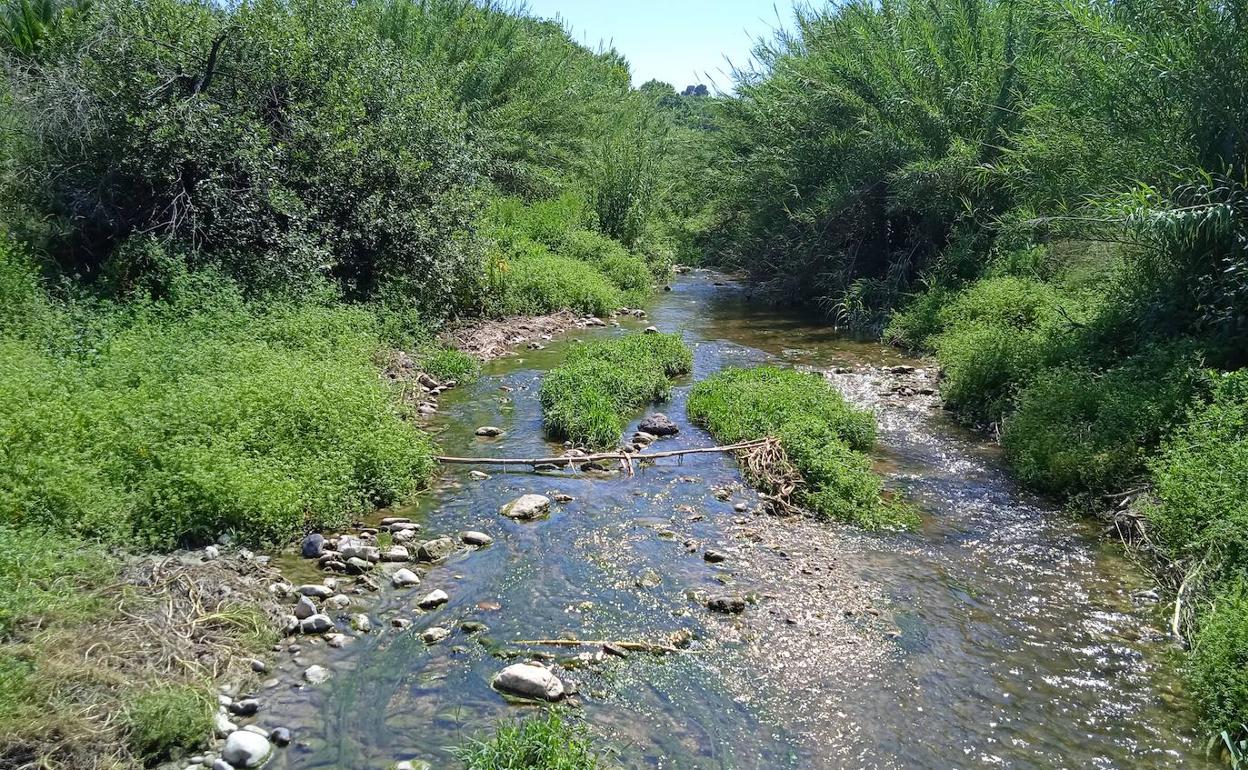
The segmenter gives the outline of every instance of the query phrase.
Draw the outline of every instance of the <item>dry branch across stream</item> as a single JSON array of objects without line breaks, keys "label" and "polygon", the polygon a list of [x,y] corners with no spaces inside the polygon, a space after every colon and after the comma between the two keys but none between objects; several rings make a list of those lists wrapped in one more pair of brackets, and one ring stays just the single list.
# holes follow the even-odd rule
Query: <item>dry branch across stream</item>
[{"label": "dry branch across stream", "polygon": [[484,465],[496,465],[509,466],[518,465],[537,466],[541,465],[576,466],[594,462],[616,460],[625,463],[630,475],[632,471],[631,462],[706,453],[742,452],[773,444],[778,444],[778,440],[771,438],[740,443],[731,445],[666,451],[649,453],[635,453],[613,452],[576,456],[565,456],[541,458],[499,458],[438,456],[436,461],[445,464]]}]

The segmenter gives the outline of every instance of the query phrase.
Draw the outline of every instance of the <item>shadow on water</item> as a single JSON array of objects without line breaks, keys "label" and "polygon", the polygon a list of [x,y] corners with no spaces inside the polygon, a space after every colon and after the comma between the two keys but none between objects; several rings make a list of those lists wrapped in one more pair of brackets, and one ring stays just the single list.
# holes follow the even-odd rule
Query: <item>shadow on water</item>
[{"label": "shadow on water", "polygon": [[[660,640],[683,628],[697,638],[689,654],[658,659],[641,655],[576,666],[567,651],[555,651],[586,718],[618,748],[623,767],[702,769],[1015,767],[1124,768],[1206,767],[1141,573],[1083,523],[1018,490],[1003,473],[998,452],[953,426],[929,400],[887,400],[879,373],[831,374],[833,368],[900,363],[897,354],[876,342],[847,340],[816,320],[755,306],[740,289],[697,274],[684,277],[652,309],[650,321],[695,345],[695,372],[662,408],[683,427],[663,448],[705,446],[714,442],[683,420],[689,384],[727,366],[775,362],[823,369],[856,402],[875,409],[881,421],[880,464],[894,487],[922,506],[926,522],[916,534],[869,536],[830,522],[762,517],[730,459],[710,454],[660,462],[632,478],[498,473],[481,482],[456,467],[409,513],[431,535],[478,528],[495,536],[495,545],[438,565],[411,591],[384,590],[366,610],[382,628],[338,650],[307,646],[286,668],[327,661],[336,676],[319,689],[279,688],[267,696],[269,719],[294,726],[301,742],[277,760],[287,768],[380,768],[410,758],[454,767],[447,749],[530,707],[507,705],[487,684],[515,640],[563,637]],[[543,441],[536,395],[541,377],[576,341],[567,340],[492,363],[479,382],[446,395],[433,427],[450,455],[537,456],[558,449]],[[496,513],[503,503],[525,492],[563,492],[575,498],[540,522],[511,522]],[[730,588],[755,600],[738,619],[709,615],[697,599]],[[415,600],[434,588],[446,589],[452,603],[430,614],[415,609]],[[455,630],[445,642],[427,648],[417,635],[434,624]],[[480,440],[472,431],[487,423],[507,431],[500,439]],[[471,636],[457,626],[462,619],[484,622],[489,631]],[[722,564],[708,564],[700,554],[710,546],[729,556]],[[388,627],[393,617],[414,621],[404,632]],[[577,334],[582,338],[620,333],[609,329]]]}]

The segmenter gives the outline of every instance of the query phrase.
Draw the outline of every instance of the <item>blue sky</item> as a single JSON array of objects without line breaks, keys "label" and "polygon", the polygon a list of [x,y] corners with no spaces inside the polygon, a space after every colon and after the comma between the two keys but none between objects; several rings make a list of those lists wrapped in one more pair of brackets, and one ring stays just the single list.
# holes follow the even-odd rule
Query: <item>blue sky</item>
[{"label": "blue sky", "polygon": [[743,63],[748,59],[752,38],[761,34],[768,35],[777,25],[777,13],[786,26],[791,19],[794,0],[701,0],[618,0],[614,2],[595,0],[527,0],[531,14],[546,18],[561,17],[578,41],[596,48],[599,43],[613,44],[631,63],[635,86],[654,77],[671,83],[679,89],[694,83],[715,83],[727,91],[731,86],[725,55],[735,63]]}]

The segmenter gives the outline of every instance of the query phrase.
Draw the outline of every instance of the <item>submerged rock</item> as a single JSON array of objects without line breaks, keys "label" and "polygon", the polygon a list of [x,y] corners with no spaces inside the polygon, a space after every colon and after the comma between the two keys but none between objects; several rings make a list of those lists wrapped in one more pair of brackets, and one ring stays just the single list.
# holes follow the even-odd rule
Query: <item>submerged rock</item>
[{"label": "submerged rock", "polygon": [[504,669],[493,678],[492,685],[497,691],[521,697],[552,702],[560,700],[564,696],[565,689],[562,681],[546,668],[528,664],[514,664]]},{"label": "submerged rock", "polygon": [[491,478],[489,474],[476,470],[474,470],[469,473],[470,478],[480,481],[489,480],[487,479]]},{"label": "submerged rock", "polygon": [[536,494],[526,494],[502,507],[501,512],[505,517],[520,520],[530,520],[538,518],[547,514],[551,505],[551,501],[547,496]]},{"label": "submerged rock", "polygon": [[475,434],[476,436],[493,438],[502,436],[505,432],[501,429],[494,426],[483,426],[476,429]]},{"label": "submerged rock", "polygon": [[332,673],[325,667],[318,665],[314,665],[307,668],[303,674],[304,679],[311,685],[319,685],[324,683],[332,677]]},{"label": "submerged rock", "polygon": [[709,610],[716,612],[727,614],[738,614],[742,612],[746,609],[746,602],[743,597],[737,596],[723,595],[712,597],[708,600],[706,605]]},{"label": "submerged rock", "polygon": [[250,731],[241,730],[231,733],[227,738],[221,753],[221,758],[235,768],[254,768],[262,766],[268,759],[272,751],[272,746],[267,738]]},{"label": "submerged rock", "polygon": [[432,627],[422,632],[420,636],[423,642],[428,645],[439,643],[448,637],[451,633],[449,629],[438,627]]},{"label": "submerged rock", "polygon": [[676,435],[679,431],[679,427],[669,418],[665,414],[659,413],[655,413],[644,417],[639,426],[639,432],[649,434],[658,437],[662,437]]}]

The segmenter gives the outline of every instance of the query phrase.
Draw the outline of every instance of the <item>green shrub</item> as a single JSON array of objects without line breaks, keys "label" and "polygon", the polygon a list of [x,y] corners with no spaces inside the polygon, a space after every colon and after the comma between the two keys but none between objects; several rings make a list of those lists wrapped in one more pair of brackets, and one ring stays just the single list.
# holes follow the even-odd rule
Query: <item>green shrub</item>
[{"label": "green shrub", "polygon": [[595,770],[601,766],[601,753],[594,749],[590,735],[582,723],[569,721],[559,710],[550,710],[544,716],[533,717],[500,727],[494,736],[484,741],[474,741],[455,750],[455,754],[466,766],[466,770]]},{"label": "green shrub", "polygon": [[152,764],[174,757],[179,750],[193,749],[201,745],[211,736],[214,722],[215,700],[208,691],[188,686],[163,686],[156,689],[137,693],[124,714],[128,739],[132,752]]},{"label": "green shrub", "polygon": [[1212,607],[1200,615],[1185,670],[1190,686],[1208,730],[1215,734],[1223,730],[1238,736],[1248,714],[1248,588],[1240,582],[1219,592],[1212,600]]},{"label": "green shrub", "polygon": [[749,369],[729,369],[695,385],[688,402],[688,417],[711,432],[718,441],[729,444],[769,437],[779,438],[787,459],[800,474],[806,485],[798,492],[797,503],[816,512],[873,530],[912,526],[918,521],[914,511],[901,503],[881,498],[881,479],[871,469],[870,459],[863,453],[875,444],[875,422],[871,414],[848,405],[841,394],[819,375],[771,367]]},{"label": "green shrub", "polygon": [[1216,384],[1211,402],[1194,408],[1183,425],[1163,443],[1161,452],[1151,463],[1156,504],[1146,510],[1153,537],[1171,559],[1188,565],[1204,560],[1206,576],[1242,579],[1248,578],[1248,370],[1222,376]]},{"label": "green shrub", "polygon": [[496,299],[492,309],[495,314],[503,316],[540,314],[566,309],[586,314],[602,315],[623,305],[623,295],[609,279],[589,264],[570,258],[551,254],[542,247],[537,247],[532,252],[504,262],[496,268]]},{"label": "green shrub", "polygon": [[903,308],[892,315],[883,334],[884,339],[891,344],[897,345],[912,351],[930,351],[932,338],[942,330],[941,311],[950,298],[949,292],[935,287],[913,297]]},{"label": "green shrub", "polygon": [[1106,372],[1067,366],[1044,370],[1019,394],[1017,412],[1006,420],[1002,441],[1014,470],[1024,483],[1051,494],[1105,493],[1143,470],[1143,464],[1166,430],[1186,408],[1194,393],[1194,378],[1199,362],[1185,346],[1170,346],[1125,361]]},{"label": "green shrub", "polygon": [[[227,300],[218,308],[189,313],[179,306],[155,305],[93,312],[93,329],[76,331],[60,346],[71,353],[52,352],[20,339],[0,341],[0,521],[138,545],[163,547],[204,541],[230,530],[249,541],[281,541],[307,526],[327,525],[410,496],[433,471],[428,439],[398,414],[393,396],[379,379],[372,357],[378,346],[373,318],[365,309],[275,305],[262,312],[240,309]],[[200,297],[201,308],[213,303]]]},{"label": "green shrub", "polygon": [[614,447],[627,423],[627,415],[647,404],[668,398],[672,378],[687,373],[692,367],[692,355],[677,335],[636,334],[627,337],[591,343],[573,349],[565,363],[549,372],[542,384],[540,398],[547,435],[558,440],[567,439],[596,448]]}]

